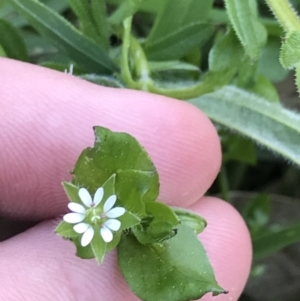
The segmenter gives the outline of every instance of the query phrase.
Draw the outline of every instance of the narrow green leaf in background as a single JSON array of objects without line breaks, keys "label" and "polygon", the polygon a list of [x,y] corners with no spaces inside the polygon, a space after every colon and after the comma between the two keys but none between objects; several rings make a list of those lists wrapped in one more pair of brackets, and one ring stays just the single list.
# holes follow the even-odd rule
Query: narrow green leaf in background
[{"label": "narrow green leaf in background", "polygon": [[183,26],[175,31],[167,35],[153,41],[147,41],[145,45],[145,50],[147,57],[151,60],[174,60],[179,59],[191,51],[195,47],[203,45],[209,38],[212,34],[214,30],[213,26],[209,24],[201,22],[197,22]]},{"label": "narrow green leaf in background", "polygon": [[[18,27],[23,27],[27,25],[28,25],[28,23],[26,19],[24,19],[22,15],[16,13],[13,7],[9,5],[4,6],[0,11],[0,18],[4,18],[12,24],[13,26]],[[42,0],[41,2],[49,8],[55,11],[60,14],[61,14],[68,8],[68,4],[67,0]],[[5,4],[5,2],[8,3],[8,0],[2,2]]]},{"label": "narrow green leaf in background", "polygon": [[112,24],[120,24],[127,18],[135,14],[138,10],[142,4],[145,0],[126,0],[122,2],[117,10],[110,16],[109,21]]},{"label": "narrow green leaf in background", "polygon": [[13,26],[8,22],[2,19],[0,19],[0,44],[4,50],[7,56],[7,57],[15,59],[22,61],[28,61],[28,55],[26,47],[23,39],[21,35],[15,27]]},{"label": "narrow green leaf in background", "polygon": [[253,242],[253,251],[254,259],[258,260],[271,255],[292,244],[300,241],[300,222],[298,221],[275,232],[270,232],[253,239],[252,244]]},{"label": "narrow green leaf in background", "polygon": [[150,45],[158,40],[161,40],[179,30],[183,27],[199,22],[203,22],[207,20],[209,12],[212,6],[213,0],[176,0],[178,1],[170,0],[164,0],[162,5],[151,31],[148,37],[146,45]]},{"label": "narrow green leaf in background", "polygon": [[260,58],[258,62],[257,71],[258,74],[262,74],[266,76],[270,80],[273,82],[279,82],[285,79],[289,72],[289,71],[283,68],[278,59],[280,55],[281,40],[279,37],[275,37],[269,36],[267,43],[263,49]]},{"label": "narrow green leaf in background", "polygon": [[200,109],[214,121],[233,131],[251,139],[255,142],[271,150],[276,154],[281,156],[299,166],[300,166],[300,155],[299,151],[300,139],[300,115],[283,107],[278,103],[274,103],[230,85],[215,92],[193,99],[189,101]]},{"label": "narrow green leaf in background", "polygon": [[221,137],[223,156],[223,162],[232,161],[237,161],[253,165],[256,163],[256,153],[255,146],[252,140],[246,138],[232,133],[227,131],[225,133],[221,132]]},{"label": "narrow green leaf in background", "polygon": [[91,9],[94,21],[96,25],[98,36],[99,34],[99,39],[101,39],[101,43],[100,44],[106,49],[110,48],[109,47],[109,35],[110,35],[108,22],[107,19],[106,9],[106,5],[104,0],[91,0]]},{"label": "narrow green leaf in background", "polygon": [[256,13],[253,8],[254,7],[253,2],[255,0],[225,0],[225,3],[228,15],[232,25],[247,54],[251,59],[255,60],[259,58],[260,51],[266,42],[267,38],[267,34],[266,30],[262,24],[258,19]]},{"label": "narrow green leaf in background", "polygon": [[257,76],[254,86],[251,89],[254,93],[272,102],[279,102],[279,96],[275,86],[274,85],[267,77],[261,74]]},{"label": "narrow green leaf in background", "polygon": [[145,44],[145,50],[148,58],[154,60],[166,60],[179,59],[196,47],[204,44],[204,42],[208,40],[214,31],[214,26],[210,24],[206,23],[210,11],[212,7],[213,0],[180,0],[176,1],[170,0],[165,1],[157,15],[156,20],[148,37]]},{"label": "narrow green leaf in background", "polygon": [[118,69],[106,52],[106,51],[91,40],[83,35],[62,17],[41,3],[35,0],[8,0],[16,9],[21,14],[25,17],[34,28],[49,39],[59,48],[66,52],[70,57],[72,59],[87,70],[92,72],[103,73],[112,73]]},{"label": "narrow green leaf in background", "polygon": [[123,236],[117,249],[119,266],[124,277],[127,282],[136,295],[143,300],[149,300],[164,301],[168,300],[177,301],[182,301],[195,300],[210,292],[216,295],[226,292],[216,283],[213,271],[201,242],[198,240],[194,230],[185,225],[179,225],[177,235],[161,243],[146,245],[140,244],[133,235]]},{"label": "narrow green leaf in background", "polygon": [[[103,48],[108,49],[109,44],[108,35],[108,26],[106,22],[106,15],[105,11],[106,9],[104,0],[94,0],[91,4],[87,1],[77,0],[68,0],[69,3],[72,9],[76,14],[78,16],[81,23],[82,31],[85,35],[91,38],[98,44],[102,46]],[[94,6],[91,5],[94,4]]]},{"label": "narrow green leaf in background", "polygon": [[255,237],[255,233],[261,231],[262,227],[266,226],[270,219],[271,209],[271,203],[270,196],[267,194],[261,193],[247,203],[242,212],[244,218],[250,230],[251,234]]}]

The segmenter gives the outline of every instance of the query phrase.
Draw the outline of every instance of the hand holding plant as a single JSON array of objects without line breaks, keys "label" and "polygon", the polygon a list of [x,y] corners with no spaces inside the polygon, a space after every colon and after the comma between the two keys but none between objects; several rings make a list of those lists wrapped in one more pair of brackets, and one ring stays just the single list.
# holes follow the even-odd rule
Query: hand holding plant
[{"label": "hand holding plant", "polygon": [[[0,202],[1,214],[39,221],[48,220],[20,235],[4,242],[0,245],[1,285],[0,296],[4,301],[24,295],[33,300],[51,300],[54,292],[57,299],[77,300],[138,300],[130,291],[121,276],[116,264],[116,255],[113,251],[108,254],[100,267],[92,260],[81,260],[74,255],[75,251],[70,242],[62,240],[53,233],[57,216],[65,214],[68,201],[60,185],[61,179],[68,179],[68,170],[72,169],[82,149],[93,143],[92,127],[98,123],[115,131],[125,131],[137,138],[147,150],[156,166],[160,177],[160,199],[170,205],[188,208],[203,216],[208,222],[208,227],[200,236],[216,274],[216,278],[220,285],[231,292],[226,296],[236,300],[243,287],[249,272],[251,255],[249,236],[243,221],[230,205],[214,198],[202,197],[218,173],[220,162],[220,149],[217,135],[212,125],[203,114],[188,104],[158,96],[133,91],[115,90],[99,87],[67,75],[3,59],[0,63],[2,74],[1,82],[2,108],[0,122],[2,128],[7,128],[0,151],[2,166],[1,181],[3,189]],[[210,300],[211,296],[207,295],[203,300]]]}]

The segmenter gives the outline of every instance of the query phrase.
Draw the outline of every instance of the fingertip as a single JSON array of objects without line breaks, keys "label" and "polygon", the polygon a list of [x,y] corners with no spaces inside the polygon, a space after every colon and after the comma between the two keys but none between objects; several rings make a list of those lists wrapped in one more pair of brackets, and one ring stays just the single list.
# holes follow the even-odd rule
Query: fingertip
[{"label": "fingertip", "polygon": [[118,131],[128,132],[137,138],[149,153],[160,175],[160,200],[170,204],[185,207],[195,202],[206,192],[218,173],[221,162],[221,149],[217,133],[212,123],[199,109],[185,102],[139,91],[105,88],[63,73],[11,60],[0,59],[1,74],[0,99],[4,109],[0,111],[0,126],[6,130],[0,149],[0,161],[3,162],[0,181],[4,188],[0,202],[0,212],[24,218],[33,218],[40,219],[53,217],[65,211],[67,201],[60,184],[62,180],[69,179],[68,171],[72,169],[81,151],[88,146],[93,144],[93,125],[100,125]]},{"label": "fingertip", "polygon": [[226,202],[214,197],[205,197],[189,208],[205,218],[208,223],[207,228],[199,235],[199,239],[202,241],[215,272],[216,278],[220,286],[230,293],[226,295],[220,295],[216,297],[206,296],[200,300],[207,301],[230,301],[228,300],[236,301],[242,293],[250,273],[252,258],[252,247],[251,240],[248,229],[243,219],[233,206]]}]

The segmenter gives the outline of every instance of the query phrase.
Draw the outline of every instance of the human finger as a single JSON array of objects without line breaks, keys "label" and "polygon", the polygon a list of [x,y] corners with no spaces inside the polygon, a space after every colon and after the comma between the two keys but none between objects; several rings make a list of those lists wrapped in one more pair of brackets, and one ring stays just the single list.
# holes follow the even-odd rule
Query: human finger
[{"label": "human finger", "polygon": [[[31,229],[0,244],[0,281],[1,285],[0,300],[21,300],[26,295],[26,300],[35,301],[50,301],[54,299],[58,301],[70,300],[75,301],[89,300],[106,301],[135,301],[139,300],[130,290],[123,279],[117,266],[116,253],[112,252],[107,254],[102,266],[98,266],[95,260],[84,260],[77,258],[74,254],[75,250],[72,243],[63,240],[54,234],[54,221],[42,223]],[[219,199],[211,198],[204,198],[190,208],[208,220],[208,227],[199,237],[203,243],[216,274],[216,279],[223,288],[230,292],[226,295],[221,295],[214,298],[208,293],[201,301],[237,301],[244,287],[249,273],[251,261],[251,245],[248,232],[243,220],[233,207]]]},{"label": "human finger", "polygon": [[98,86],[69,75],[32,65],[0,58],[0,107],[0,124],[1,132],[0,155],[1,168],[0,179],[1,194],[0,201],[0,215],[40,220],[54,217],[65,211],[67,201],[60,183],[70,178],[69,172],[73,167],[81,151],[86,147],[93,144],[92,126],[97,125],[104,126],[116,131],[125,131],[136,137],[146,149],[152,158],[160,176],[160,199],[169,204],[186,207],[194,203],[204,194],[215,178],[219,170],[221,159],[220,145],[217,134],[212,124],[204,114],[188,103],[152,94],[137,91],[106,88]]}]

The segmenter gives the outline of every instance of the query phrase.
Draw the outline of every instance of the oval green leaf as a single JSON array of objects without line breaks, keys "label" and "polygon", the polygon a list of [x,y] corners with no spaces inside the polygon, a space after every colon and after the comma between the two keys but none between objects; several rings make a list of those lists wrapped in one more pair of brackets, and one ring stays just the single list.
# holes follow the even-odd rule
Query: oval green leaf
[{"label": "oval green leaf", "polygon": [[118,260],[121,271],[125,279],[135,294],[141,299],[147,301],[184,301],[195,300],[210,292],[216,295],[226,292],[216,283],[213,270],[209,262],[203,246],[192,229],[184,225],[178,226],[178,234],[172,238],[161,243],[146,245],[140,244],[133,235],[123,236],[118,247]]}]

